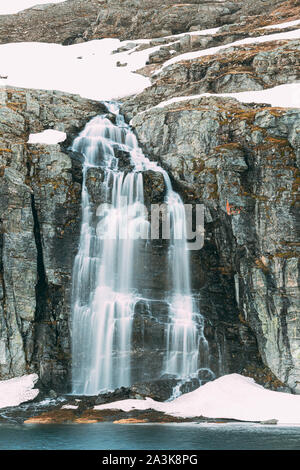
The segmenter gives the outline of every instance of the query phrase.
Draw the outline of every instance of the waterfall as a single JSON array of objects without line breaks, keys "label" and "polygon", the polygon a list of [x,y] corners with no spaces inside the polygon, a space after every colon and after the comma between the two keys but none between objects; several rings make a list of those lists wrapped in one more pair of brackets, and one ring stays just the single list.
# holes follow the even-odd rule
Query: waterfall
[{"label": "waterfall", "polygon": [[[131,337],[135,306],[139,298],[138,287],[132,278],[140,248],[150,231],[148,218],[144,206],[143,172],[150,169],[163,174],[166,187],[166,201],[170,218],[171,236],[169,250],[169,266],[173,287],[169,297],[169,323],[166,336],[166,355],[163,373],[173,374],[182,379],[196,374],[199,366],[199,349],[202,342],[206,348],[203,332],[203,318],[196,311],[190,288],[189,253],[186,246],[185,217],[184,205],[178,194],[173,191],[168,174],[154,162],[145,157],[133,133],[120,114],[116,103],[105,103],[109,112],[114,115],[114,124],[106,115],[94,117],[73,142],[72,151],[80,153],[84,156],[82,194],[82,217],[79,247],[74,263],[72,297],[72,373],[73,393],[80,395],[94,395],[100,392],[131,385]],[[87,186],[88,173],[93,169],[102,169],[103,204],[95,217]],[[118,150],[129,156],[130,169],[120,170],[117,155]]]}]

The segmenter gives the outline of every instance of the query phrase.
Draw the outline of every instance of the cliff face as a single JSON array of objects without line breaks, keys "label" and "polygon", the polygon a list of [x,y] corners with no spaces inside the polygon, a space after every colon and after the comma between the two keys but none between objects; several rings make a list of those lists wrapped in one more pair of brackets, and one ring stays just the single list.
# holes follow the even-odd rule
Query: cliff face
[{"label": "cliff face", "polygon": [[[154,160],[159,159],[164,167],[168,169],[186,202],[205,204],[206,226],[205,243],[203,249],[193,256],[192,272],[195,279],[201,272],[200,292],[203,296],[200,301],[201,311],[208,320],[207,329],[212,324],[215,332],[228,321],[232,324],[239,323],[240,342],[249,325],[255,333],[262,358],[280,380],[295,389],[299,380],[299,318],[297,301],[298,267],[296,216],[297,206],[296,200],[299,181],[297,166],[299,155],[299,133],[300,111],[258,106],[245,106],[233,99],[211,98],[204,97],[150,110],[135,117],[132,122],[140,141]],[[229,331],[225,327],[224,338],[228,338]]]},{"label": "cliff face", "polygon": [[48,128],[77,133],[87,120],[102,110],[101,104],[56,92],[39,91],[9,88],[1,90],[0,199],[1,216],[0,245],[0,307],[1,311],[0,374],[3,378],[17,376],[36,370],[45,386],[50,385],[57,389],[64,388],[69,371],[69,327],[71,276],[73,260],[76,253],[79,231],[81,186],[76,163],[56,145],[27,144],[29,133],[39,132]]},{"label": "cliff face", "polygon": [[[265,104],[243,104],[232,98],[209,96],[194,98],[190,95],[262,90],[299,80],[299,40],[282,40],[256,44],[240,45],[217,53],[179,62],[165,67],[152,78],[152,85],[139,95],[124,100],[122,110],[132,125],[146,154],[167,169],[174,186],[186,203],[205,204],[205,243],[202,250],[191,252],[193,293],[199,301],[201,313],[205,318],[205,335],[209,342],[211,367],[217,375],[233,372],[244,373],[273,388],[286,384],[299,394],[300,372],[300,338],[298,240],[296,212],[299,185],[300,109],[275,108]],[[8,378],[36,371],[44,387],[64,392],[68,387],[71,361],[70,350],[71,274],[79,236],[82,174],[80,156],[68,152],[68,144],[90,118],[105,111],[102,104],[58,92],[9,88],[1,88],[0,116],[0,378]],[[263,25],[299,18],[299,1],[285,2],[185,2],[184,6],[171,1],[131,1],[69,0],[61,4],[34,8],[10,17],[2,17],[0,23],[0,42],[36,40],[70,43],[105,37],[135,38],[153,37],[226,24],[216,35],[185,36],[172,46],[164,39],[159,39],[161,46],[141,73],[149,75],[171,57],[171,48],[177,54],[226,44],[245,37],[272,34],[272,30],[259,30]],[[152,291],[156,301],[149,306],[141,301],[136,307],[133,334],[133,361],[134,381],[153,380],[161,370],[167,309],[162,293],[169,288],[167,275],[163,270],[167,249],[162,240],[151,245],[150,262],[139,275],[139,282],[145,298]],[[29,134],[49,128],[67,132],[68,140],[61,145],[27,144]],[[161,179],[149,171],[144,177],[146,204],[162,202],[164,190]],[[90,169],[87,183],[90,195],[95,205],[101,202],[101,173]],[[36,25],[48,23],[46,27],[28,28],[34,19]],[[175,99],[168,104],[160,105],[163,100]]]}]

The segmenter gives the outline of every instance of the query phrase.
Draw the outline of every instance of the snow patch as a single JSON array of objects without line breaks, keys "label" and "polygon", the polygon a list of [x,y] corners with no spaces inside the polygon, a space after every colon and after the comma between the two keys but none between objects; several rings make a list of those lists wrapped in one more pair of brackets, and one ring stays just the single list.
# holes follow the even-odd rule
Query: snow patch
[{"label": "snow patch", "polygon": [[56,130],[49,129],[35,134],[30,134],[29,137],[28,143],[31,144],[53,144],[53,145],[57,144],[66,140],[66,134],[67,133]]},{"label": "snow patch", "polygon": [[74,405],[66,404],[68,405],[64,405],[60,408],[63,409],[74,409],[74,410],[78,409],[78,406]]},{"label": "snow patch", "polygon": [[32,374],[25,376],[19,377],[3,381],[0,381],[0,408],[4,408],[13,406],[17,406],[24,402],[32,400],[38,395],[39,391],[38,389],[33,389],[34,386],[38,379],[38,374]]},{"label": "snow patch", "polygon": [[[144,67],[151,53],[158,50],[161,46],[156,46],[140,51],[131,50],[117,53],[111,53],[133,41],[121,41],[117,39],[103,39],[67,46],[57,44],[37,43],[16,43],[4,44],[0,46],[0,76],[8,76],[3,85],[40,89],[52,89],[77,94],[89,99],[102,100],[115,99],[142,92],[145,88],[151,84],[150,79],[141,75],[134,73],[137,69]],[[126,67],[117,67],[117,62],[126,63]],[[134,41],[139,44],[144,41]]]},{"label": "snow patch", "polygon": [[157,402],[149,398],[145,400],[129,400],[119,401],[108,404],[95,406],[94,409],[100,410],[107,409],[119,409],[127,412],[135,409],[140,410],[145,410],[150,408],[171,415],[186,418],[190,418],[202,416],[210,418],[221,418],[234,419],[244,421],[264,421],[272,419],[278,420],[279,424],[300,424],[300,396],[266,390],[255,382],[254,379],[236,374],[230,374],[219,378],[200,387],[194,391],[181,396],[170,402]]},{"label": "snow patch", "polygon": [[3,1],[4,5],[0,5],[0,15],[4,15],[13,14],[17,13],[26,9],[28,9],[34,6],[42,5],[47,4],[54,4],[61,3],[67,0],[8,0],[10,1],[5,0]]},{"label": "snow patch", "polygon": [[142,114],[156,108],[162,108],[174,103],[197,99],[204,97],[221,97],[234,98],[243,103],[265,103],[269,104],[273,107],[300,108],[300,83],[294,83],[281,85],[275,87],[257,91],[250,91],[231,93],[215,94],[207,93],[177,97],[172,98],[161,102],[157,105],[147,109],[137,114]]}]

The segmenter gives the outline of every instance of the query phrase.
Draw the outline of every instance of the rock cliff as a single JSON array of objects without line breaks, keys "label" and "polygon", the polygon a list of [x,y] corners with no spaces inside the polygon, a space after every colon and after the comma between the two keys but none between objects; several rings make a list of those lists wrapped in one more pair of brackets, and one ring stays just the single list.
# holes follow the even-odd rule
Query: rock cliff
[{"label": "rock cliff", "polygon": [[[211,338],[210,325],[215,333],[229,321],[230,325],[225,325],[224,338],[229,340],[232,327],[238,323],[239,339],[246,342],[247,327],[254,331],[262,358],[280,380],[295,390],[299,380],[299,321],[297,296],[299,275],[298,265],[297,199],[299,180],[297,162],[299,158],[299,133],[300,111],[295,109],[270,108],[266,105],[243,105],[235,100],[209,97],[171,104],[163,108],[152,109],[134,117],[132,123],[145,150],[155,160],[159,159],[163,166],[169,171],[186,202],[205,204],[206,226],[205,243],[203,249],[193,255],[192,271],[194,280],[201,278],[199,285],[194,287],[200,294],[201,311],[208,320],[206,337]],[[226,353],[221,356],[226,360]],[[242,350],[247,352],[244,344]]]},{"label": "rock cliff", "polygon": [[102,104],[57,92],[7,88],[1,90],[0,185],[1,210],[0,219],[0,286],[1,333],[0,348],[0,374],[3,378],[23,375],[27,372],[37,371],[44,386],[50,385],[59,390],[61,386],[65,389],[65,380],[69,373],[69,327],[71,274],[79,234],[81,185],[77,175],[78,163],[67,154],[62,152],[59,145],[27,144],[29,135],[50,128],[77,134],[86,121],[103,110]]}]

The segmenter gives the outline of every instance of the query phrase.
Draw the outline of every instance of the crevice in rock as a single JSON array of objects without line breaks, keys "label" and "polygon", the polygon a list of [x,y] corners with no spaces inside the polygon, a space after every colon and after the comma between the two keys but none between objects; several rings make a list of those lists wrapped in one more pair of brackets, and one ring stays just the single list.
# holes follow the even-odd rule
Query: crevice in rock
[{"label": "crevice in rock", "polygon": [[10,328],[7,317],[6,312],[6,290],[4,278],[3,254],[3,248],[4,242],[3,238],[2,225],[3,222],[0,218],[0,283],[2,292],[0,301],[2,305],[2,314],[3,322],[5,326],[4,327],[6,334],[6,346],[9,352],[9,364],[8,368],[9,374],[12,369],[13,361],[12,357],[10,353],[10,345],[9,341],[10,333]]},{"label": "crevice in rock", "polygon": [[37,210],[36,208],[34,194],[31,194],[31,203],[34,225],[34,234],[37,251],[37,273],[36,296],[36,305],[35,320],[40,321],[46,318],[46,312],[48,293],[48,286],[45,269],[43,255],[43,250],[41,237],[40,226]]}]

